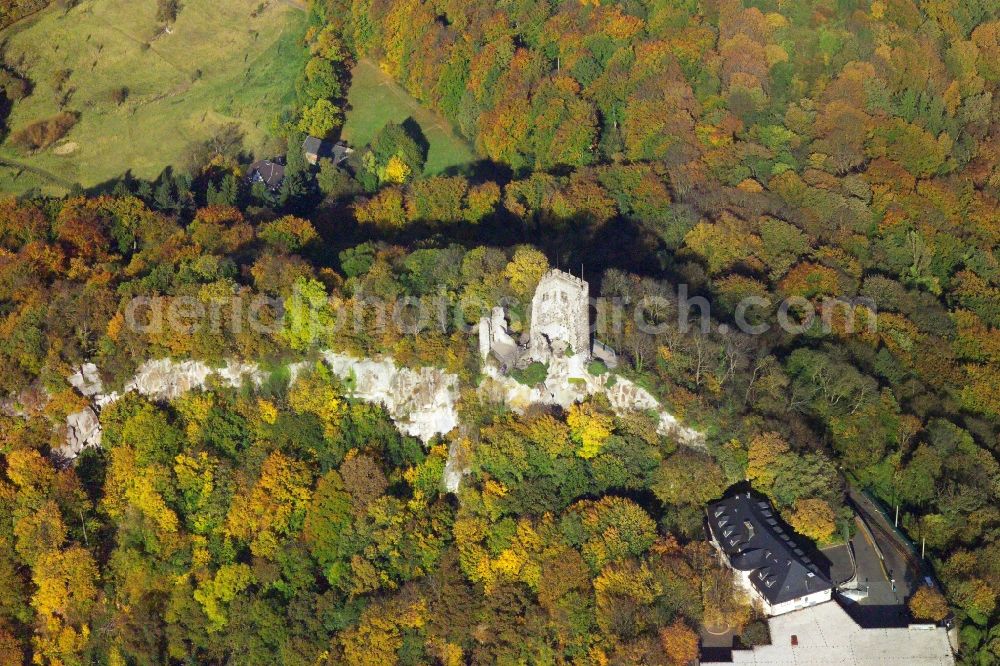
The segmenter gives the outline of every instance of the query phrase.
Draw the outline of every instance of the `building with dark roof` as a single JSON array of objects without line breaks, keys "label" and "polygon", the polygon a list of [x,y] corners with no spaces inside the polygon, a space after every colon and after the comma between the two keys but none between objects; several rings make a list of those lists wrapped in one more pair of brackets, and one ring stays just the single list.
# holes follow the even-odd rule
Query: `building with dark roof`
[{"label": "building with dark roof", "polygon": [[794,540],[788,528],[784,527],[769,501],[746,491],[731,494],[707,507],[707,521],[711,540],[728,566],[737,572],[741,583],[755,600],[759,601],[768,615],[773,616],[829,601],[832,596],[833,585]]},{"label": "building with dark roof", "polygon": [[260,160],[252,164],[248,170],[248,179],[251,184],[257,183],[261,183],[270,190],[275,192],[279,190],[284,179],[285,167],[276,161],[266,160]]},{"label": "building with dark roof", "polygon": [[336,166],[346,160],[354,151],[345,144],[341,142],[333,144],[312,136],[306,136],[303,142],[303,152],[306,159],[310,164],[315,165],[322,159],[331,159]]}]

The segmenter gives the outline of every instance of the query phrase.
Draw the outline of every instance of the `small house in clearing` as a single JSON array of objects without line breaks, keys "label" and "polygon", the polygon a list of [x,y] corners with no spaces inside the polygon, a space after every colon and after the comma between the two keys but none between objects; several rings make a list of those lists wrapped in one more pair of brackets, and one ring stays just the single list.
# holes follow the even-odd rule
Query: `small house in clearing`
[{"label": "small house in clearing", "polygon": [[251,185],[257,183],[261,183],[268,189],[272,191],[278,191],[283,181],[285,172],[285,167],[277,161],[267,160],[259,160],[250,166],[248,172],[248,179]]},{"label": "small house in clearing", "polygon": [[332,160],[334,164],[339,164],[346,160],[354,151],[343,142],[331,143],[312,136],[307,136],[303,143],[303,150],[305,158],[310,164],[315,165],[322,159],[328,159]]}]

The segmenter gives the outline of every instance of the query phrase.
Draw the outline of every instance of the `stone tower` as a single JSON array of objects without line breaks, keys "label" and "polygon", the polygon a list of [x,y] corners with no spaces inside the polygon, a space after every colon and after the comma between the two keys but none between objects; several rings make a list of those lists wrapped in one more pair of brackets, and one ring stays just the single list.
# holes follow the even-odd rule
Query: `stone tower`
[{"label": "stone tower", "polygon": [[545,361],[568,353],[590,355],[589,286],[585,281],[565,272],[553,269],[547,272],[540,280],[532,302],[529,355],[534,360]]}]

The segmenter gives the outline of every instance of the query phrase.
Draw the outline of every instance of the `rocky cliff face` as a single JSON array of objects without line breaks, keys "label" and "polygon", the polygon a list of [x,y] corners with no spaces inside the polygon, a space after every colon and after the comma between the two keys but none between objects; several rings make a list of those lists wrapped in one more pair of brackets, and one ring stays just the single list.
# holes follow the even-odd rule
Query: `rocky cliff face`
[{"label": "rocky cliff face", "polygon": [[228,362],[222,368],[213,368],[203,362],[191,361],[173,361],[169,359],[162,359],[145,362],[138,370],[135,376],[125,387],[125,393],[133,391],[157,401],[171,401],[193,390],[203,390],[208,386],[211,379],[224,386],[238,387],[249,381],[259,386],[266,378],[266,374],[256,364]]},{"label": "rocky cliff face", "polygon": [[382,404],[401,432],[428,442],[435,436],[446,434],[458,426],[458,415],[455,407],[459,392],[458,377],[436,368],[399,368],[391,358],[381,360],[359,359],[346,355],[327,351],[323,357],[334,373],[343,379],[350,378],[353,385],[353,397],[370,402]]},{"label": "rocky cliff face", "polygon": [[[455,408],[458,394],[458,378],[435,368],[399,368],[392,359],[375,360],[358,358],[332,352],[324,352],[323,357],[333,372],[353,386],[352,395],[358,399],[383,405],[401,432],[428,442],[436,436],[447,434],[459,424]],[[171,401],[193,390],[203,390],[214,384],[238,388],[248,382],[260,387],[268,375],[255,364],[230,362],[220,368],[214,368],[202,362],[159,359],[144,363],[124,389],[125,393],[134,391],[155,401]],[[66,444],[55,453],[67,459],[74,459],[86,448],[101,445],[101,433],[98,417],[101,408],[119,398],[117,393],[104,394],[97,367],[89,364],[68,379],[71,384],[92,400],[92,406],[68,417]],[[303,363],[290,366],[292,380],[301,371]]]},{"label": "rocky cliff face", "polygon": [[[435,437],[450,433],[460,425],[456,405],[459,395],[459,377],[437,368],[409,368],[397,366],[393,359],[362,359],[327,350],[321,356],[333,373],[344,380],[353,398],[383,405],[400,431],[428,443]],[[573,357],[552,359],[546,381],[537,387],[526,387],[488,365],[480,391],[485,398],[506,403],[519,412],[534,404],[558,405],[564,408],[598,393],[604,393],[617,413],[638,410],[659,412],[659,431],[682,444],[697,448],[704,448],[704,434],[683,426],[649,392],[623,377],[609,382],[610,375],[594,376],[587,371],[587,355],[579,354]],[[201,362],[158,359],[143,364],[125,388],[157,401],[171,401],[193,390],[203,390],[213,385],[239,387],[248,382],[260,386],[268,376],[257,364],[230,362],[218,369]],[[101,446],[99,415],[102,408],[118,399],[118,393],[105,393],[96,367],[89,363],[68,379],[70,383],[93,402],[91,406],[66,418],[66,443],[55,453],[66,459],[76,458],[85,448]],[[452,442],[444,480],[446,490],[456,492],[468,467],[468,453],[463,440],[457,438]],[[292,381],[307,364],[297,363],[289,366]]]},{"label": "rocky cliff face", "polygon": [[526,386],[499,372],[492,364],[484,369],[485,379],[480,387],[481,395],[494,401],[507,403],[513,410],[521,412],[533,404],[558,405],[564,409],[595,394],[605,394],[614,412],[619,414],[631,411],[655,411],[659,416],[659,433],[673,438],[680,444],[694,448],[702,449],[706,446],[704,434],[694,429],[683,426],[675,416],[667,411],[651,393],[627,379],[616,375],[611,382],[612,375],[593,376],[587,369],[588,358],[585,353],[568,358],[551,358],[545,383],[532,387]]}]

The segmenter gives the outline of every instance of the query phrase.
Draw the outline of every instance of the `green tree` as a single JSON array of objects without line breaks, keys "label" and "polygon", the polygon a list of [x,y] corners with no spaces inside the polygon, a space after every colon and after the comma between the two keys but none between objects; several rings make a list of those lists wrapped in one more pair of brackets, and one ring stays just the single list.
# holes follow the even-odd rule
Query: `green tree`
[{"label": "green tree", "polygon": [[316,101],[310,106],[303,108],[301,118],[298,124],[299,131],[321,139],[327,138],[332,132],[343,124],[343,111],[329,100],[324,98]]}]

